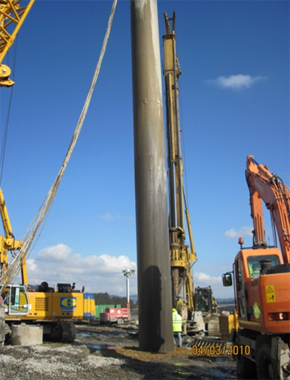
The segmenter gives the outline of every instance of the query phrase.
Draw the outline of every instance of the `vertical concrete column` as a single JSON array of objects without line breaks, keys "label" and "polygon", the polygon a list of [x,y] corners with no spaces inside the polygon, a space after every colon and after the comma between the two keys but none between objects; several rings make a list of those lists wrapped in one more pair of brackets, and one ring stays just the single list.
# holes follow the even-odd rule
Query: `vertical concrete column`
[{"label": "vertical concrete column", "polygon": [[140,349],[147,351],[166,352],[173,350],[172,311],[169,242],[167,205],[165,151],[161,71],[160,48],[159,41],[157,0],[131,0],[131,29],[132,51],[133,87],[134,126],[135,170],[136,213],[137,233],[138,291],[139,327],[139,341]]}]

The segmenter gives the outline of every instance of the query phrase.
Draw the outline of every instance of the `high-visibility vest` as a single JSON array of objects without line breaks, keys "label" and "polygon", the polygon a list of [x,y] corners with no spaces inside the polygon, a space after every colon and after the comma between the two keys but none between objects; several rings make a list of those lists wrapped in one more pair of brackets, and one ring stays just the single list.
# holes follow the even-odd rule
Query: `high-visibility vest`
[{"label": "high-visibility vest", "polygon": [[248,266],[249,270],[250,278],[253,278],[253,269],[250,263]]},{"label": "high-visibility vest", "polygon": [[173,332],[182,332],[182,318],[177,312],[176,310],[175,313],[174,311],[172,315],[173,321]]}]

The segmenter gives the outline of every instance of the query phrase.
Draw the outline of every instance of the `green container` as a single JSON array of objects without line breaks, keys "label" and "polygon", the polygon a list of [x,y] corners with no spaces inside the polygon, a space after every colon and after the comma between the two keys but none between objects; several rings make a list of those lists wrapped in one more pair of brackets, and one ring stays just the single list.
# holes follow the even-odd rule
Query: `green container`
[{"label": "green container", "polygon": [[111,305],[96,305],[95,308],[95,319],[99,319],[100,317],[100,313],[106,312],[104,311],[108,308],[121,308],[121,305],[115,305],[109,304]]}]

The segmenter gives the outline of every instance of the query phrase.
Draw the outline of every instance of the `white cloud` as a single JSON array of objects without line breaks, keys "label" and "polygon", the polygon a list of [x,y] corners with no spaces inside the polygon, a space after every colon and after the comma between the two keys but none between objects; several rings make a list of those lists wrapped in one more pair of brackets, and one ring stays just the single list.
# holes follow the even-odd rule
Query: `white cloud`
[{"label": "white cloud", "polygon": [[118,213],[113,214],[109,213],[104,213],[106,214],[99,214],[98,216],[99,218],[104,220],[107,221],[124,220],[127,221],[134,221],[134,218],[131,216],[122,216]]},{"label": "white cloud", "polygon": [[98,217],[107,221],[112,221],[121,219],[121,217],[118,213],[114,214],[108,213],[104,213],[106,214],[98,215]]},{"label": "white cloud", "polygon": [[30,270],[36,271],[38,267],[37,266],[37,265],[34,259],[28,259],[26,263],[27,267],[30,268],[32,269]]},{"label": "white cloud", "polygon": [[252,237],[253,235],[252,233],[253,227],[245,226],[247,227],[241,227],[240,229],[236,230],[232,228],[232,229],[226,231],[223,235],[223,237],[227,238],[231,238],[248,237],[246,236]]},{"label": "white cloud", "polygon": [[[45,248],[35,255],[27,260],[27,267],[29,284],[36,285],[44,281],[48,282],[50,286],[56,286],[57,283],[65,282],[70,283],[76,282],[76,288],[79,289],[84,285],[87,291],[97,293],[102,292],[106,292],[112,295],[126,296],[126,280],[121,270],[128,268],[136,270],[136,263],[130,260],[129,257],[123,255],[119,256],[111,256],[106,254],[98,255],[92,255],[85,257],[78,253],[73,253],[71,248],[63,244],[58,245]],[[137,294],[137,285],[136,276],[130,277],[130,294]]]},{"label": "white cloud", "polygon": [[71,249],[67,246],[63,244],[58,244],[58,245],[50,247],[48,247],[42,250],[38,253],[38,257],[44,260],[48,259],[50,261],[54,260],[55,261],[65,261],[69,257],[71,253]]},{"label": "white cloud", "polygon": [[132,263],[128,257],[123,255],[117,257],[104,254],[99,256],[102,259],[106,269],[108,269],[112,272],[118,273],[120,272],[120,268],[123,269],[130,268],[130,269],[135,269],[135,266],[132,268]]},{"label": "white cloud", "polygon": [[214,284],[220,284],[221,282],[222,281],[220,276],[212,276],[208,274],[200,272],[196,272],[198,273],[194,273],[194,281],[196,285],[196,286],[200,286],[202,287],[211,285],[212,286]]},{"label": "white cloud", "polygon": [[[106,292],[112,295],[126,296],[126,279],[122,272],[123,269],[132,269],[136,271],[134,276],[130,277],[130,295],[138,294],[137,289],[137,267],[136,262],[130,260],[129,256],[111,256],[107,254],[84,256],[78,253],[74,253],[71,248],[63,244],[58,245],[45,248],[38,253],[30,257],[27,261],[27,267],[29,284],[36,285],[44,281],[48,282],[52,287],[62,282],[72,283],[76,282],[76,289],[80,289],[85,285],[86,291],[95,293]],[[215,273],[211,274],[212,268],[212,264],[208,263],[207,268],[202,272],[193,273],[194,286],[206,287],[211,285],[215,297],[220,298],[224,298],[233,297],[233,288],[224,288],[221,279],[223,268],[219,267],[215,269]]]},{"label": "white cloud", "polygon": [[264,80],[268,78],[266,77],[259,76],[255,77],[251,77],[250,75],[237,74],[239,75],[232,75],[227,77],[221,76],[215,79],[209,80],[207,80],[207,83],[210,83],[218,86],[222,88],[232,89],[234,90],[238,90],[251,87],[256,83]]}]

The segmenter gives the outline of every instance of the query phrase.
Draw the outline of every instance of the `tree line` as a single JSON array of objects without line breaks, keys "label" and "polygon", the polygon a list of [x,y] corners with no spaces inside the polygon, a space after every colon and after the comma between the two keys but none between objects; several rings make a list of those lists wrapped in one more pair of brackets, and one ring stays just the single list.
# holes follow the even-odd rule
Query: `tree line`
[{"label": "tree line", "polygon": [[[127,297],[111,296],[107,293],[94,293],[95,304],[98,305],[121,305],[122,308],[125,308],[127,305]],[[130,303],[131,307],[136,306],[138,305],[131,299],[130,298]]]}]

